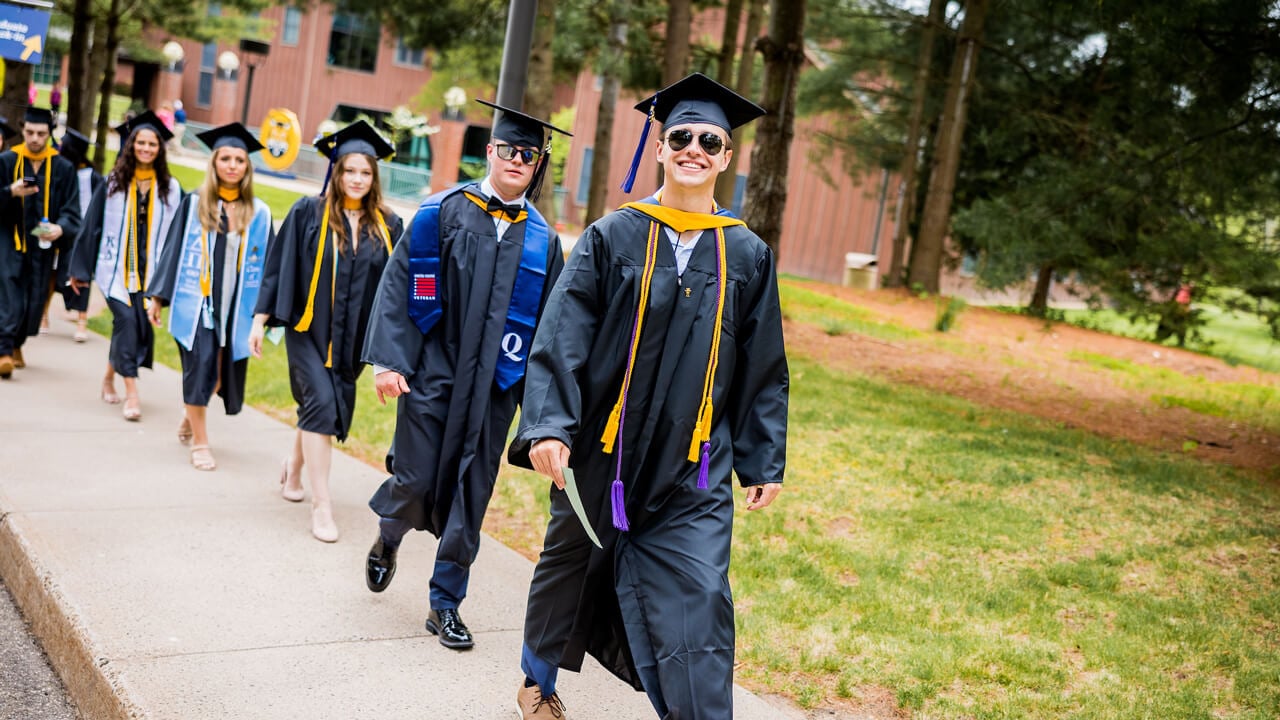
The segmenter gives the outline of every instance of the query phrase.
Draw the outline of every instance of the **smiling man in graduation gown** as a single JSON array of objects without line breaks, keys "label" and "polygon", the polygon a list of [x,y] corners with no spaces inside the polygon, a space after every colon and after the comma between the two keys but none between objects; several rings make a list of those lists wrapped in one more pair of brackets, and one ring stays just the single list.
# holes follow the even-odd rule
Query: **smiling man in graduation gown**
[{"label": "smiling man in graduation gown", "polygon": [[23,142],[0,154],[0,378],[9,378],[14,369],[26,366],[21,349],[27,337],[37,334],[46,303],[52,290],[50,283],[58,250],[68,251],[80,227],[80,203],[75,168],[49,144],[53,118],[49,109],[30,107],[26,112],[23,128]]},{"label": "smiling man in graduation gown", "polygon": [[466,594],[471,566],[477,554],[482,520],[494,486],[506,439],[522,390],[527,354],[547,294],[564,264],[559,238],[531,203],[549,163],[549,130],[564,132],[525,114],[486,103],[500,111],[486,152],[490,170],[485,180],[444,191],[424,201],[384,270],[368,328],[363,360],[375,367],[375,384],[380,397],[398,397],[396,430],[386,466],[392,474],[374,494],[369,505],[381,518],[379,536],[367,558],[366,584],[375,593],[385,589],[394,575],[397,549],[409,529],[426,530],[440,538],[430,586],[430,612],[425,626],[446,648],[468,649],[475,641],[457,611]]},{"label": "smiling man in graduation gown", "polygon": [[[683,720],[727,720],[732,717],[733,607],[728,579],[734,498],[732,472],[745,488],[745,509],[762,510],[779,494],[784,473],[788,385],[774,255],[742,222],[716,206],[713,195],[716,177],[728,164],[731,130],[763,114],[761,108],[697,73],[665,89],[636,107],[664,126],[655,148],[666,182],[654,196],[625,206],[588,227],[574,248],[549,301],[530,356],[520,428],[511,449],[511,462],[539,470],[565,489],[564,467],[572,468],[584,513],[576,515],[569,493],[551,489],[551,519],[529,593],[521,665],[526,678],[516,697],[524,718],[564,718],[566,713],[555,689],[558,667],[578,671],[586,652],[649,698],[659,717]],[[626,189],[647,146],[643,136]],[[604,547],[596,548],[583,527],[590,526]]]}]

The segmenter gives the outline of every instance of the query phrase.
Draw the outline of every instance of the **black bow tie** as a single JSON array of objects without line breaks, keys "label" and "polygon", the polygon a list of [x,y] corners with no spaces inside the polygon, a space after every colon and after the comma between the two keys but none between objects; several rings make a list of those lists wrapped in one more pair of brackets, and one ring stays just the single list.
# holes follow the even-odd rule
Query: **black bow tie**
[{"label": "black bow tie", "polygon": [[492,196],[488,199],[486,209],[491,213],[498,211],[505,213],[511,220],[515,220],[523,209],[522,205],[510,205],[502,203],[498,198]]}]

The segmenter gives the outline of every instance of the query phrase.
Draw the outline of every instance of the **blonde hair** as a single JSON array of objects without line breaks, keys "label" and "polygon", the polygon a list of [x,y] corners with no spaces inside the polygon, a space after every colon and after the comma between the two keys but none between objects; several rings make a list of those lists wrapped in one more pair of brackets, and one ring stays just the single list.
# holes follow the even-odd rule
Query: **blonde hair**
[{"label": "blonde hair", "polygon": [[[211,154],[207,171],[199,192],[199,217],[204,232],[216,232],[220,225],[219,198],[219,182],[215,165],[220,153],[233,150],[243,151],[236,148],[223,147],[216,150]],[[227,232],[243,232],[253,218],[254,208],[252,188],[253,184],[253,167],[251,162],[247,162],[246,171],[239,184],[240,200],[235,212],[228,215],[228,225]]]},{"label": "blonde hair", "polygon": [[[373,227],[375,236],[381,233],[375,226],[376,220],[374,212],[381,212],[384,218],[388,213],[382,204],[379,172],[377,160],[371,156],[360,153],[349,153],[339,158],[334,167],[326,194],[326,200],[331,218],[340,218],[346,193],[341,180],[348,159],[358,154],[369,162],[372,172],[372,180],[369,191],[361,200],[362,213],[356,232],[358,236],[365,226]],[[340,248],[345,251],[351,245],[346,233],[345,223],[331,221],[330,227],[339,239]]]}]

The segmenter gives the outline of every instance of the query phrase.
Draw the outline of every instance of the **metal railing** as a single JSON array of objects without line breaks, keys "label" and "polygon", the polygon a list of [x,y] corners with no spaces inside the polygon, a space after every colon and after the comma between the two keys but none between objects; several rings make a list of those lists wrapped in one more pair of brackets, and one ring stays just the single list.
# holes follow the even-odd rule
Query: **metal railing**
[{"label": "metal railing", "polygon": [[[387,197],[416,203],[431,193],[431,174],[429,170],[379,160],[378,165],[383,194]],[[321,185],[324,181],[329,163],[328,159],[308,144],[299,149],[298,157],[287,172],[277,172],[267,167],[259,154],[251,155],[255,172],[280,177],[309,180]],[[211,153],[196,135],[212,127],[201,123],[188,122],[186,130],[182,135],[181,146],[187,152],[207,156]],[[259,134],[256,128],[247,128],[256,138]]]}]

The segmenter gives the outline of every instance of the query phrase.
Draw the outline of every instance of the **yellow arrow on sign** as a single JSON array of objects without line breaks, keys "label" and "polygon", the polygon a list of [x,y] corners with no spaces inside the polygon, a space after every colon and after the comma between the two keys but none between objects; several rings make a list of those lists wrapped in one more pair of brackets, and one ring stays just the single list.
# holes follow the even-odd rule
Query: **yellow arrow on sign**
[{"label": "yellow arrow on sign", "polygon": [[20,56],[20,60],[25,61],[34,53],[40,53],[42,44],[41,38],[39,35],[30,37],[23,43],[24,51]]}]

